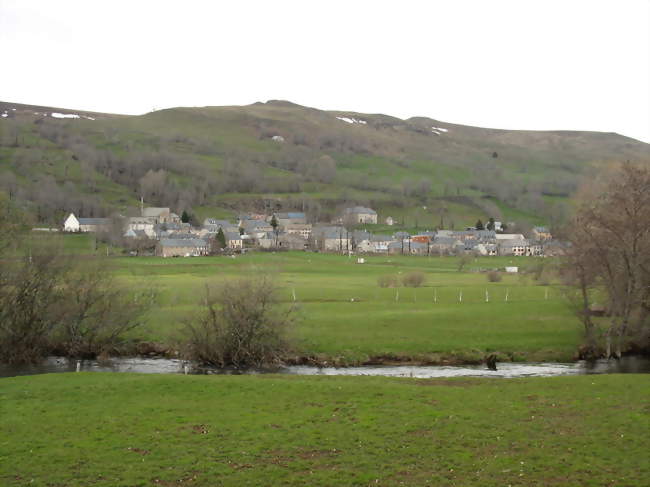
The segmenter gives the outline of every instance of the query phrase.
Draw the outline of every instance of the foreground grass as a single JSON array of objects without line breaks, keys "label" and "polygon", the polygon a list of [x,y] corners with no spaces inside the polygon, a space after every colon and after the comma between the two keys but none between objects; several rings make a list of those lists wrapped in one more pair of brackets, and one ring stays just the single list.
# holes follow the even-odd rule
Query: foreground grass
[{"label": "foreground grass", "polygon": [[419,380],[366,377],[228,376],[163,376],[120,374],[78,373],[0,379],[0,486],[146,486],[150,485],[241,486],[310,485],[314,486],[381,485],[545,486],[562,485],[599,486],[647,486],[650,418],[650,377],[641,375],[584,376],[504,380],[484,379]]},{"label": "foreground grass", "polygon": [[[469,263],[462,272],[458,271],[458,259],[446,257],[370,256],[362,266],[355,259],[339,255],[291,252],[287,253],[252,253],[233,258],[219,257],[166,259],[158,258],[115,258],[118,274],[127,284],[140,289],[150,287],[158,292],[145,329],[139,331],[139,339],[172,343],[181,337],[183,322],[198,310],[205,285],[243,276],[254,278],[263,274],[272,274],[279,285],[279,296],[286,305],[295,304],[299,307],[299,320],[294,331],[298,353],[327,357],[345,362],[360,362],[379,356],[408,357],[434,361],[449,357],[471,360],[481,359],[485,352],[497,351],[512,359],[568,361],[572,359],[580,342],[580,324],[570,311],[559,290],[520,275],[504,275],[501,282],[491,284],[479,270],[514,265],[524,268],[540,264],[541,260],[533,258],[479,258]],[[379,288],[377,278],[385,274],[403,276],[412,270],[426,273],[426,285],[420,288]]]}]

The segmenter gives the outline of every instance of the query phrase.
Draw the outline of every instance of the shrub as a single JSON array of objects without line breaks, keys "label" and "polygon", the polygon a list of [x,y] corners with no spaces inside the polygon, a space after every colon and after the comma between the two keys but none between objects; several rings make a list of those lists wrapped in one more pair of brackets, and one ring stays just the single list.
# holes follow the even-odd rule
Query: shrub
[{"label": "shrub", "polygon": [[492,270],[487,273],[487,280],[490,282],[500,282],[502,279],[502,275],[497,271]]},{"label": "shrub", "polygon": [[52,352],[74,357],[90,358],[117,345],[126,332],[140,325],[140,318],[152,299],[135,301],[134,296],[119,285],[101,260],[77,262],[66,256],[51,241],[41,246],[35,245],[30,246],[27,255],[17,259],[0,261],[0,361],[11,363],[37,362]]},{"label": "shrub", "polygon": [[286,333],[293,321],[294,308],[283,308],[276,297],[276,287],[268,276],[261,279],[242,279],[228,282],[216,288],[206,287],[204,308],[196,318],[185,325],[189,335],[186,352],[187,357],[200,363],[221,367],[232,366],[238,368],[280,365],[291,347]]},{"label": "shrub", "polygon": [[377,280],[378,286],[382,288],[393,288],[399,286],[399,280],[397,276],[393,275],[381,275]]},{"label": "shrub", "polygon": [[409,287],[413,287],[417,288],[422,286],[426,280],[426,277],[424,273],[419,271],[415,271],[407,274],[402,277],[402,282],[404,286]]}]

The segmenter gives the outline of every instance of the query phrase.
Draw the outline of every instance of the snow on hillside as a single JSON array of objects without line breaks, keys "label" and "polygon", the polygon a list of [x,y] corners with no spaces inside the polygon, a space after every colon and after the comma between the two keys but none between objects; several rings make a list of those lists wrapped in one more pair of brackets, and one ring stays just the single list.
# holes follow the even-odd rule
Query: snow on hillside
[{"label": "snow on hillside", "polygon": [[337,116],[336,118],[350,124],[362,124],[364,125],[368,123],[364,120],[357,119],[353,118],[343,117],[339,117]]},{"label": "snow on hillside", "polygon": [[65,114],[56,112],[52,112],[50,115],[54,118],[65,119],[63,118],[73,119],[77,119],[82,118],[90,120],[95,120],[95,118],[83,115],[73,114]]},{"label": "snow on hillside", "polygon": [[65,114],[54,112],[52,112],[51,115],[54,118],[80,118],[80,116],[76,114]]}]

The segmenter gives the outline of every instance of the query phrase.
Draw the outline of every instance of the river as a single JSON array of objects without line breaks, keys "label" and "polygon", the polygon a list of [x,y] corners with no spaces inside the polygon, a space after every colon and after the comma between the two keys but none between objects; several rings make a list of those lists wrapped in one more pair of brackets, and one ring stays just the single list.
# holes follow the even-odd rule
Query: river
[{"label": "river", "polygon": [[420,378],[465,377],[493,377],[497,378],[540,377],[587,374],[632,373],[650,373],[650,357],[631,356],[616,360],[579,361],[574,363],[513,363],[509,362],[497,363],[497,371],[489,370],[483,365],[445,366],[367,366],[335,368],[331,367],[297,366],[289,366],[273,370],[243,370],[200,368],[180,360],[159,358],[142,358],[138,357],[116,358],[106,362],[100,362],[93,360],[76,361],[60,357],[50,357],[40,364],[15,366],[0,364],[0,377],[7,377],[50,373],[73,372],[77,370],[88,372],[121,372],[171,374],[251,374],[274,373],[294,375],[335,375],[405,377]]}]

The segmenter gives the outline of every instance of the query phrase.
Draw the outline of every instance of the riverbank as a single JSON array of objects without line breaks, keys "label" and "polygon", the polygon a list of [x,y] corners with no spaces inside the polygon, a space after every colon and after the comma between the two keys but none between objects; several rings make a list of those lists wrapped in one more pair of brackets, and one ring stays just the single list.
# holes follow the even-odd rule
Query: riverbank
[{"label": "riverbank", "polygon": [[0,379],[2,398],[0,405],[0,484],[9,486],[36,485],[80,486],[151,485],[249,485],[264,486],[287,485],[338,486],[367,485],[440,485],[495,486],[604,485],[641,486],[647,483],[650,417],[647,408],[650,392],[648,375],[581,376],[502,380],[478,379],[398,379],[367,377],[235,376],[199,376],[72,373]]}]

